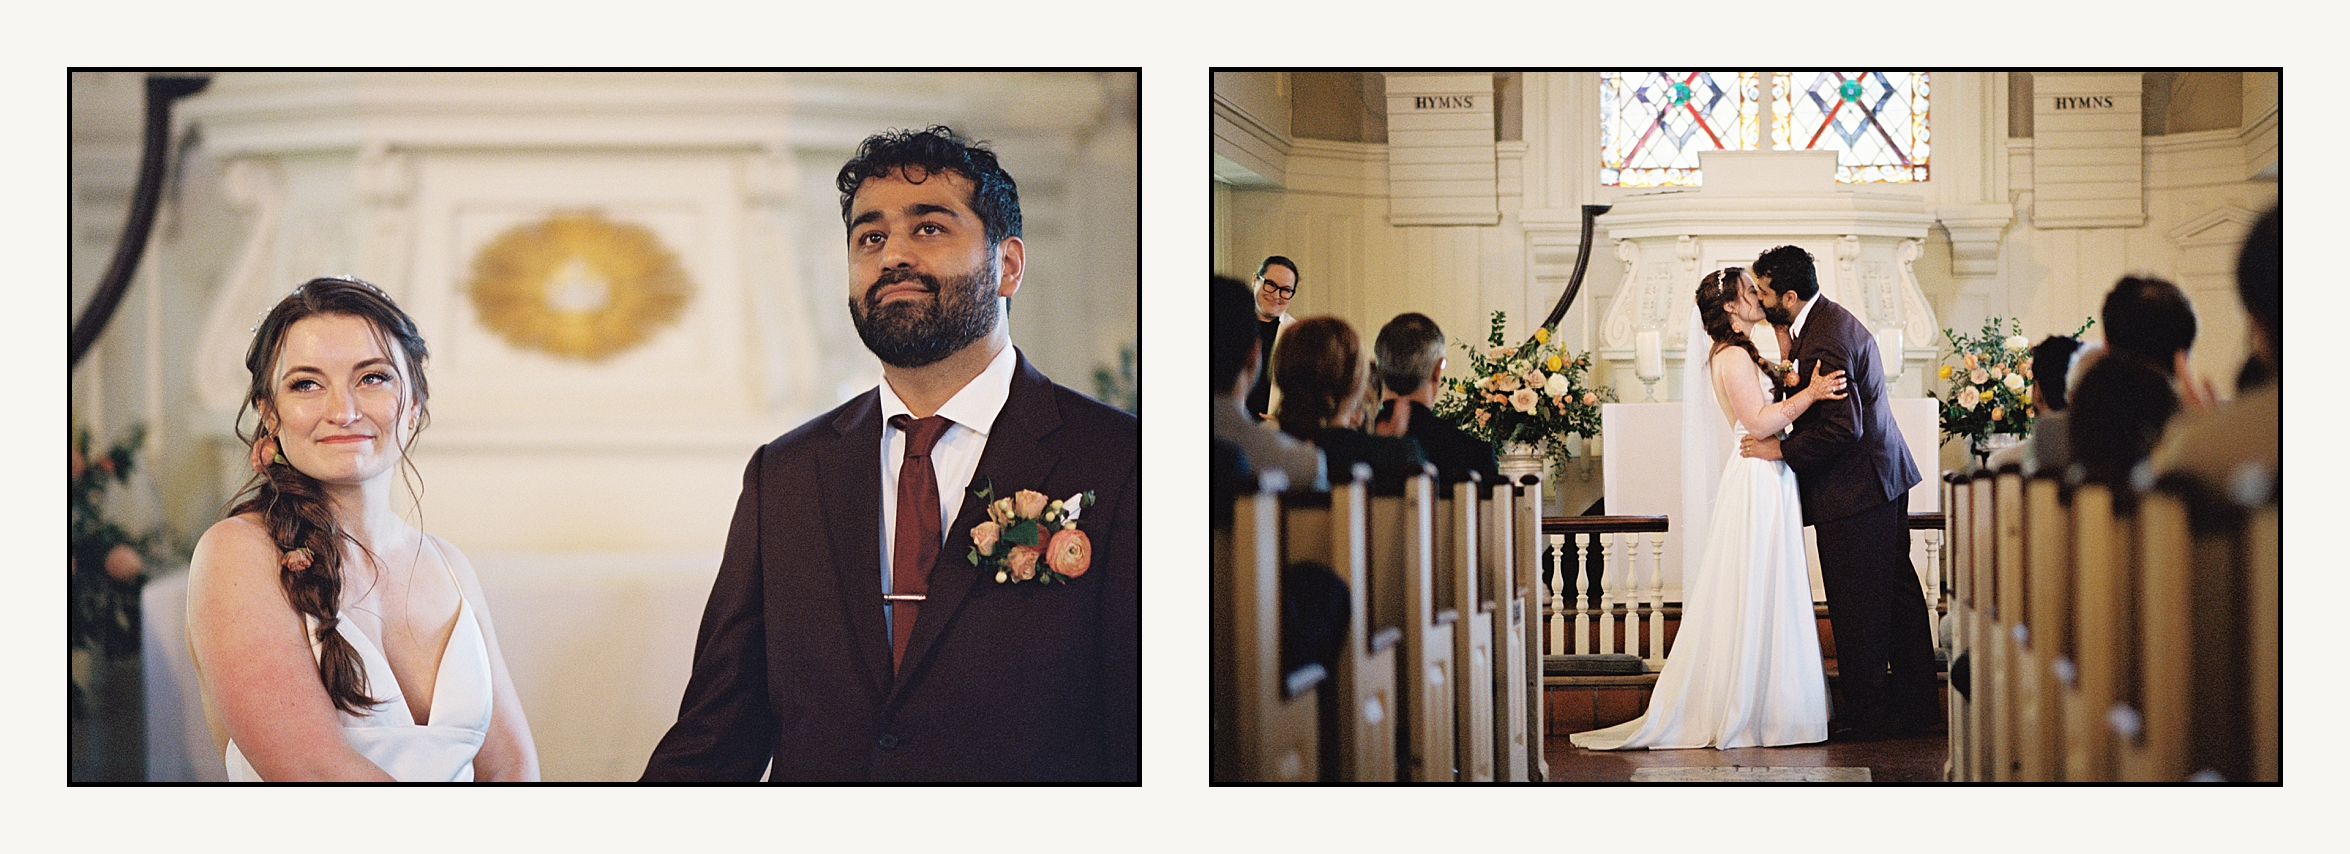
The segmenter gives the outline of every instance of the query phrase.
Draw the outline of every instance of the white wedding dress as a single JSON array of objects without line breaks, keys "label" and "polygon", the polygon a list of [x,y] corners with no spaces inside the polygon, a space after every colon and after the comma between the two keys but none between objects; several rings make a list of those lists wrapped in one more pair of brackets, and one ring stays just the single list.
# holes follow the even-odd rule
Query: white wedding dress
[{"label": "white wedding dress", "polygon": [[[1828,736],[1828,704],[1801,528],[1801,512],[1795,475],[1783,462],[1742,457],[1732,452],[1722,472],[1700,554],[1683,566],[1684,609],[1678,633],[1643,716],[1616,726],[1570,736],[1573,745],[1594,750],[1774,746],[1822,742]],[[1715,391],[1716,408],[1737,436],[1747,433],[1717,381]],[[1752,375],[1767,399],[1768,377],[1757,368]]]},{"label": "white wedding dress", "polygon": [[[473,760],[485,740],[492,713],[493,694],[491,668],[487,647],[471,605],[460,595],[458,618],[438,666],[427,724],[418,725],[388,661],[375,642],[359,631],[349,619],[339,620],[336,630],[360,655],[370,693],[385,700],[364,716],[338,712],[344,738],[355,750],[401,782],[471,782],[474,778]],[[259,782],[263,780],[231,739],[225,747],[225,761],[231,782]],[[313,638],[317,621],[305,617]],[[319,654],[319,643],[312,640],[313,658]]]}]

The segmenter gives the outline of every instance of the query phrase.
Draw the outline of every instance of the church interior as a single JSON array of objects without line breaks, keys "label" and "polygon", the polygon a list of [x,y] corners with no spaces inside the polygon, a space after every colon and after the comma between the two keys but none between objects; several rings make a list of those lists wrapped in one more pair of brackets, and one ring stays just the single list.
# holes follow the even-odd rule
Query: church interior
[{"label": "church interior", "polygon": [[[1216,779],[1227,781],[2274,781],[2279,779],[2279,411],[2253,367],[2278,356],[2239,295],[2239,261],[2253,227],[2281,198],[2281,72],[2275,71],[1856,72],[1216,71],[1211,82],[1209,208],[1211,272],[1260,290],[1265,272],[1287,273],[1282,336],[1294,319],[1337,318],[1363,342],[1407,311],[1433,319],[1450,342],[1444,378],[1468,386],[1507,351],[1562,354],[1550,377],[1590,393],[1534,442],[1497,444],[1504,484],[1491,488],[1361,483],[1333,470],[1327,492],[1241,476],[1215,498]],[[1877,744],[1605,754],[1568,747],[1566,736],[1638,718],[1673,639],[1707,495],[1690,478],[1714,460],[1681,441],[1685,364],[1697,353],[1689,295],[1703,277],[1786,244],[1816,258],[1821,293],[1859,317],[1876,339],[1890,409],[1924,479],[1908,492],[1912,562],[1930,607],[1948,729]],[[1971,387],[1978,348],[2020,390],[2024,347],[2055,335],[2101,342],[2107,294],[2132,277],[2167,282],[2192,305],[2192,344],[2167,371],[2209,393],[2200,406],[2266,400],[2267,466],[2228,485],[2178,486],[2146,469],[2112,484],[1993,462],[2020,432]],[[1295,568],[1324,565],[1343,587],[1317,658],[1296,654]],[[1830,681],[1837,677],[1829,610],[1812,541],[1810,572]],[[1779,341],[1757,332],[1762,358],[1779,359]]]},{"label": "church interior", "polygon": [[1139,408],[1140,82],[1136,72],[1031,73],[655,72],[226,72],[201,75],[82,70],[70,73],[71,302],[77,322],[112,301],[70,367],[70,424],[77,434],[73,547],[125,558],[75,561],[71,781],[220,781],[223,761],[205,727],[183,630],[189,551],[251,474],[237,431],[248,343],[261,313],[306,279],[349,274],[377,285],[414,316],[430,348],[431,420],[414,447],[415,478],[394,500],[410,522],[461,547],[479,570],[548,781],[633,781],[676,712],[749,453],[799,423],[875,386],[881,366],[859,342],[844,304],[847,265],[835,172],[867,134],[941,124],[993,146],[1020,186],[1029,268],[1009,317],[1014,343],[1050,378],[1132,411]]}]

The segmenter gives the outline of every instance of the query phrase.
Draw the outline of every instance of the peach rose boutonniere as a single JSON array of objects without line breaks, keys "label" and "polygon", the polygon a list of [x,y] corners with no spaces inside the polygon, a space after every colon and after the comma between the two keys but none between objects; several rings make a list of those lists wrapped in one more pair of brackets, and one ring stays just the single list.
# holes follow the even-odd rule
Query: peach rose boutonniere
[{"label": "peach rose boutonniere", "polygon": [[1042,584],[1064,583],[1081,576],[1090,568],[1092,549],[1089,537],[1077,526],[1082,513],[1095,502],[1095,494],[1089,491],[1063,499],[1052,499],[1031,489],[1000,497],[994,496],[991,484],[982,484],[971,492],[988,506],[989,519],[971,529],[973,546],[967,560],[984,572],[992,570],[996,583],[1036,582]]}]

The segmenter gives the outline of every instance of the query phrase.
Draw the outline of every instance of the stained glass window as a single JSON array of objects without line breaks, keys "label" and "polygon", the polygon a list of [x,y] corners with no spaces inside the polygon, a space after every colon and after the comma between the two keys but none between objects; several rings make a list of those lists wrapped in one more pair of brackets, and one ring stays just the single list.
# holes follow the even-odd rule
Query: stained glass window
[{"label": "stained glass window", "polygon": [[[1845,71],[1798,72],[1748,72],[1619,71],[1601,73],[1601,176],[1603,185],[1637,187],[1701,185],[1698,154],[1708,150],[1758,150],[1761,126],[1768,124],[1771,150],[1832,150],[1838,152],[1837,181],[1844,183],[1919,182],[1929,180],[1929,74],[1922,72]],[[1770,86],[1769,104],[1763,104],[1762,87]]]},{"label": "stained glass window", "polygon": [[1601,140],[1603,184],[1614,186],[1695,186],[1701,182],[1698,153],[1713,150],[1754,150],[1758,144],[1759,79],[1754,72],[1651,71],[1647,72],[1602,72],[1602,107]]},{"label": "stained glass window", "polygon": [[1920,182],[1928,180],[1930,146],[1928,73],[1922,72],[1844,71],[1774,72],[1772,150],[1834,150],[1838,152],[1838,180],[1843,183]]}]

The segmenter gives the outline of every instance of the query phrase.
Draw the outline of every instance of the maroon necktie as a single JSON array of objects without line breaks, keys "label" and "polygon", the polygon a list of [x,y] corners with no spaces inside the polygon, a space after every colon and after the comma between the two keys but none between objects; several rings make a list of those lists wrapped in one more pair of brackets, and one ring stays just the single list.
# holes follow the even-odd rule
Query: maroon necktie
[{"label": "maroon necktie", "polygon": [[897,485],[895,536],[893,544],[891,582],[893,673],[903,660],[922,599],[926,596],[928,577],[942,545],[939,492],[930,454],[936,443],[953,421],[941,415],[918,419],[902,414],[891,417],[890,423],[905,432],[906,446]]}]

